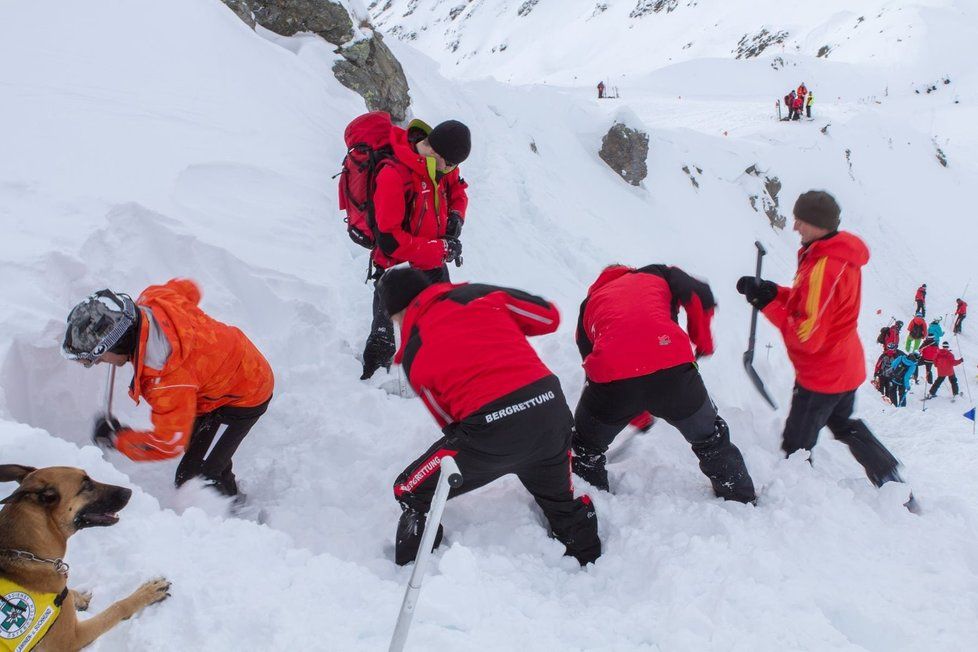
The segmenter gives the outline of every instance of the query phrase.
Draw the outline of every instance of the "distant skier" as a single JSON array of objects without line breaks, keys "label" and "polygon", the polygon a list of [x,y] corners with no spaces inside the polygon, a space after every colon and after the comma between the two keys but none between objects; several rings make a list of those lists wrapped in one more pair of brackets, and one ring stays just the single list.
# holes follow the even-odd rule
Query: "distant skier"
[{"label": "distant skier", "polygon": [[920,348],[923,339],[927,333],[928,325],[919,312],[911,321],[908,325],[908,334],[905,346],[908,353],[916,351]]},{"label": "distant skier", "polygon": [[[376,178],[376,189],[373,196],[376,219],[377,245],[373,252],[373,261],[378,270],[375,279],[386,269],[405,262],[422,271],[432,283],[449,281],[448,261],[460,261],[462,249],[460,237],[468,202],[465,181],[461,178],[458,165],[467,159],[471,146],[470,130],[460,122],[450,119],[432,129],[420,121],[413,121],[407,130],[394,126],[391,133],[393,156],[385,160]],[[362,380],[370,378],[380,367],[389,368],[396,349],[393,326],[380,301],[375,285],[371,330],[364,347]]]},{"label": "distant skier", "polygon": [[598,95],[598,99],[603,99],[605,96],[605,85],[603,81],[600,81],[597,86]]},{"label": "distant skier", "polygon": [[221,494],[235,497],[239,492],[231,461],[240,443],[267,409],[272,396],[274,382],[272,370],[258,348],[238,329],[215,320],[199,309],[200,289],[189,279],[174,279],[163,285],[149,286],[134,303],[129,296],[103,289],[77,305],[69,314],[62,352],[65,357],[89,367],[103,362],[119,367],[132,362],[134,373],[129,394],[135,402],[144,397],[152,409],[152,430],[136,431],[102,416],[97,419],[93,435],[95,443],[115,449],[135,461],[162,461],[184,454],[176,470],[175,482],[178,487],[194,477],[202,477]]},{"label": "distant skier", "polygon": [[[676,267],[651,265],[637,269],[617,264],[605,268],[590,288],[580,308],[576,338],[586,375],[586,383],[575,413],[573,472],[599,489],[609,490],[605,453],[615,438],[637,415],[647,411],[675,426],[690,444],[717,497],[747,503],[756,499],[753,483],[738,449],[730,440],[728,425],[718,414],[696,367],[695,359],[713,354],[713,342],[710,325],[715,303],[710,287]],[[679,306],[686,311],[688,335],[677,323]]]},{"label": "distant skier", "polygon": [[785,106],[788,112],[787,120],[791,120],[795,119],[794,113],[795,109],[794,108],[795,104],[796,94],[795,90],[791,90],[784,98]]},{"label": "distant skier", "polygon": [[[933,381],[932,370],[936,357],[941,349],[932,338],[928,337],[924,341],[920,350],[921,356],[920,364],[926,369],[925,381],[929,386]],[[918,376],[915,371],[914,378],[915,382],[918,382]]]},{"label": "distant skier", "polygon": [[890,371],[888,375],[889,382],[887,395],[893,405],[897,407],[906,407],[906,395],[910,388],[910,381],[916,371],[920,357],[920,353],[913,353],[907,354],[899,351],[892,359],[890,363]]},{"label": "distant skier", "polygon": [[952,331],[955,334],[961,334],[963,322],[967,315],[967,303],[960,298],[956,299],[956,308],[955,313],[956,317]]},{"label": "distant skier", "polygon": [[883,327],[880,332],[877,339],[877,343],[881,344],[885,354],[890,355],[897,349],[900,338],[900,332],[903,326],[903,322],[898,320],[892,325]]},{"label": "distant skier", "polygon": [[554,332],[559,324],[559,313],[552,303],[523,291],[481,284],[431,284],[428,276],[416,269],[398,267],[385,272],[377,286],[383,305],[401,329],[402,339],[396,357],[410,383],[445,434],[403,472],[394,483],[394,494],[403,511],[396,532],[395,562],[401,566],[416,558],[427,513],[430,507],[442,457],[453,456],[463,476],[462,487],[450,491],[449,498],[479,488],[507,474],[515,474],[534,497],[546,517],[550,531],[582,565],[596,560],[601,552],[595,509],[586,495],[575,500],[568,467],[573,420],[557,377],[545,366],[525,338]]},{"label": "distant skier", "polygon": [[931,387],[928,394],[927,398],[930,399],[935,397],[938,390],[946,378],[950,381],[950,385],[952,390],[952,396],[958,396],[960,393],[957,378],[953,368],[963,362],[963,358],[955,358],[951,350],[949,342],[945,342],[941,345],[941,349],[937,355],[934,363],[937,369],[937,379]]},{"label": "distant skier", "polygon": [[792,106],[793,110],[793,120],[799,120],[801,116],[802,111],[804,104],[804,100],[802,96],[798,95],[794,97]]},{"label": "distant skier", "polygon": [[812,106],[814,102],[814,96],[813,92],[808,92],[805,102],[806,112],[807,119],[812,117]]},{"label": "distant skier", "polygon": [[865,244],[853,234],[839,230],[840,209],[835,199],[825,191],[809,191],[799,197],[794,207],[794,228],[801,236],[798,270],[792,287],[779,286],[770,281],[744,275],[737,283],[737,290],[781,330],[788,354],[796,370],[796,383],[783,435],[782,448],[787,456],[800,449],[811,450],[815,446],[820,430],[827,425],[835,437],[846,444],[876,487],[890,481],[902,482],[897,469],[898,462],[861,420],[852,418],[856,390],[866,378],[863,349],[858,337],[857,324],[861,299],[861,268],[869,261],[869,252]]},{"label": "distant skier", "polygon": [[936,317],[931,322],[928,328],[927,336],[933,339],[940,346],[944,333],[943,329],[940,324],[942,317]]},{"label": "distant skier", "polygon": [[927,289],[926,283],[923,283],[917,290],[915,294],[915,312],[919,314],[923,317],[926,317],[926,313],[925,302]]}]

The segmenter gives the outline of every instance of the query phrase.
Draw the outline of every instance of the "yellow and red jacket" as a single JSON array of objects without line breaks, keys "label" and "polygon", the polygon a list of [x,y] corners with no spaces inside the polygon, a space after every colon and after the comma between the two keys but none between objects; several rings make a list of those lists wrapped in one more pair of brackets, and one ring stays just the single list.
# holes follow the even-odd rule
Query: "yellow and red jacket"
[{"label": "yellow and red jacket", "polygon": [[840,231],[802,247],[798,254],[798,270],[791,288],[779,286],[776,298],[764,308],[763,313],[782,333],[789,357],[794,365],[798,384],[808,390],[821,393],[841,393],[856,389],[866,378],[864,352],[856,330],[861,300],[861,268],[869,261],[869,249],[856,235]]},{"label": "yellow and red jacket", "polygon": [[148,287],[136,301],[141,316],[139,342],[133,358],[134,374],[129,394],[135,402],[144,397],[152,409],[153,431],[122,430],[117,433],[116,448],[129,458],[139,461],[161,460],[178,456],[185,450],[196,418],[224,406],[254,407],[270,399],[274,385],[273,373],[267,361],[255,346],[240,330],[209,317],[198,306],[201,296],[196,283],[186,279],[172,279],[167,284]]}]

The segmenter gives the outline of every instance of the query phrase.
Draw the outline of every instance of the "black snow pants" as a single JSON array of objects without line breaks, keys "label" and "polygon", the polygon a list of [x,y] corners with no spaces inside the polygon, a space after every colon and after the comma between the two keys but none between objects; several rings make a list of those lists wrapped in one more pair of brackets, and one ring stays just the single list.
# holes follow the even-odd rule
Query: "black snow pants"
[{"label": "black snow pants", "polygon": [[950,376],[938,376],[929,391],[930,396],[935,396],[938,390],[946,378],[949,380],[952,390],[953,396],[959,394],[959,387],[956,375],[952,375]]},{"label": "black snow pants", "polygon": [[933,377],[932,373],[933,363],[922,359],[915,369],[914,368],[913,378],[915,382],[919,380],[919,371],[921,367],[924,367],[926,372],[925,379],[928,384],[933,383]]},{"label": "black snow pants", "polygon": [[820,430],[827,425],[836,439],[846,444],[855,458],[863,467],[870,480],[877,486],[881,486],[898,466],[898,461],[872,433],[861,420],[851,418],[854,407],[855,390],[834,394],[819,393],[808,390],[796,384],[783,435],[782,449],[788,456],[800,449],[812,450],[816,444]]},{"label": "black snow pants", "polygon": [[228,496],[234,496],[238,494],[236,479],[232,469],[232,457],[244,438],[267,409],[271,399],[255,407],[236,407],[226,406],[200,416],[195,420],[189,444],[176,470],[175,483],[178,487],[195,477],[203,477],[221,493]]},{"label": "black snow pants", "polygon": [[[381,367],[389,368],[396,352],[393,322],[381,302],[377,289],[377,283],[385,270],[379,268],[374,276],[374,287],[371,329],[366,341],[363,355],[364,365],[363,379],[369,378],[375,371]],[[450,282],[450,277],[447,265],[429,270],[421,270],[431,283]]]},{"label": "black snow pants", "polygon": [[647,411],[678,429],[691,446],[698,459],[701,470],[709,479],[717,496],[748,503],[756,498],[754,487],[740,451],[730,440],[727,424],[717,413],[695,365],[684,364],[643,376],[606,383],[587,382],[575,412],[574,449],[583,453],[604,453],[616,437],[637,414]]},{"label": "black snow pants", "polygon": [[534,498],[546,517],[552,535],[566,546],[568,553],[583,563],[594,561],[602,553],[595,512],[588,495],[574,499],[570,468],[570,448],[573,420],[557,377],[548,376],[492,402],[466,418],[445,428],[445,434],[399,475],[394,484],[395,498],[406,507],[424,513],[429,510],[437,483],[441,458],[453,456],[463,477],[463,484],[449,492],[450,498],[472,491],[508,474],[515,474]]},{"label": "black snow pants", "polygon": [[915,306],[916,304],[915,312],[920,313],[921,317],[926,317],[925,300],[919,300],[915,299]]},{"label": "black snow pants", "polygon": [[964,319],[966,318],[966,314],[958,314],[956,318],[952,331],[953,334],[958,334],[962,333],[962,328]]}]

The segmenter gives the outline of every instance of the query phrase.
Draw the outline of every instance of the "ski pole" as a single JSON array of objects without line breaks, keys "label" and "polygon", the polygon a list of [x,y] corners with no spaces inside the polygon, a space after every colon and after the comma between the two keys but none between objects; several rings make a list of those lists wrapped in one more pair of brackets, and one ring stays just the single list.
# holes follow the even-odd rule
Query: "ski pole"
[{"label": "ski pole", "polygon": [[105,396],[104,415],[107,420],[111,421],[113,417],[112,411],[113,405],[114,382],[115,382],[116,367],[110,364],[107,378],[107,382]]},{"label": "ski pole", "polygon": [[456,463],[451,456],[441,457],[439,479],[423,534],[418,555],[406,590],[389,648],[389,652],[402,652],[408,635],[427,565],[431,556],[433,543],[441,520],[442,514],[450,489],[461,486],[463,479]]},{"label": "ski pole", "polygon": [[[743,355],[743,363],[746,371],[752,383],[765,400],[775,411],[778,407],[765,388],[762,380],[753,367],[753,363],[756,339],[756,333],[759,309],[755,306],[752,311],[748,348]],[[755,279],[760,282],[763,256],[766,255],[766,250],[758,240],[754,242],[757,252]]]}]

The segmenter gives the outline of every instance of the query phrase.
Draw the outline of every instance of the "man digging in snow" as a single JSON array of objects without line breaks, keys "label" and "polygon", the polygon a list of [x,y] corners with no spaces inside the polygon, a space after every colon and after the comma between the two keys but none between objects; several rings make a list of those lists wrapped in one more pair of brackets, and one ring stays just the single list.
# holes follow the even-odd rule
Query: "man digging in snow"
[{"label": "man digging in snow", "polygon": [[[395,560],[400,566],[415,560],[436,485],[441,458],[452,455],[464,479],[463,486],[451,490],[449,498],[485,485],[505,475],[515,474],[535,499],[547,519],[551,534],[583,565],[596,560],[601,553],[595,509],[587,495],[574,499],[569,466],[569,451],[573,421],[558,379],[539,358],[525,337],[555,332],[560,316],[553,303],[521,291],[482,284],[431,283],[427,275],[416,269],[399,267],[386,271],[378,283],[378,293],[385,308],[401,329],[401,344],[394,361],[403,365],[408,380],[445,434],[404,471],[394,483],[394,493],[403,511],[397,526]],[[441,543],[441,525],[434,545]]]},{"label": "man digging in snow", "polygon": [[[869,250],[857,236],[840,230],[840,208],[832,195],[823,191],[809,191],[799,197],[794,207],[794,230],[800,233],[802,245],[798,254],[798,268],[792,288],[750,276],[740,277],[736,288],[781,331],[789,357],[797,372],[791,406],[783,434],[782,448],[787,456],[801,449],[812,450],[823,427],[827,426],[836,438],[846,444],[873,484],[878,487],[889,481],[903,482],[897,470],[898,462],[861,420],[852,418],[856,390],[866,378],[863,349],[857,333],[857,322],[861,298],[861,268],[869,261]],[[912,495],[907,508],[915,509]]]},{"label": "man digging in snow", "polygon": [[[605,452],[618,434],[636,416],[645,410],[675,426],[690,444],[718,497],[747,503],[756,500],[754,487],[739,449],[730,441],[728,425],[718,414],[694,362],[697,358],[714,353],[710,325],[715,303],[710,287],[675,267],[651,265],[638,269],[613,264],[604,270],[590,288],[581,306],[576,337],[587,378],[575,415],[573,471],[602,491],[609,489]],[[688,335],[677,323],[679,306],[686,310]]]},{"label": "man digging in snow", "polygon": [[176,470],[175,482],[178,487],[198,475],[225,496],[239,496],[231,459],[243,439],[266,410],[271,399],[274,383],[272,370],[263,355],[240,330],[212,319],[199,308],[200,289],[188,279],[174,279],[162,285],[148,287],[134,303],[128,295],[101,290],[77,305],[69,314],[62,355],[87,367],[104,362],[119,367],[132,362],[134,373],[129,392],[135,402],[144,397],[152,408],[152,431],[135,431],[106,416],[98,417],[92,437],[96,444],[115,449],[135,461],[162,461],[184,454]]}]

